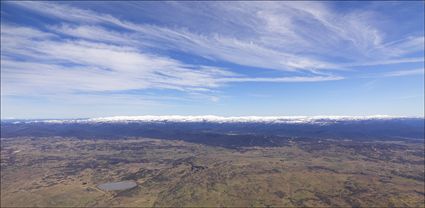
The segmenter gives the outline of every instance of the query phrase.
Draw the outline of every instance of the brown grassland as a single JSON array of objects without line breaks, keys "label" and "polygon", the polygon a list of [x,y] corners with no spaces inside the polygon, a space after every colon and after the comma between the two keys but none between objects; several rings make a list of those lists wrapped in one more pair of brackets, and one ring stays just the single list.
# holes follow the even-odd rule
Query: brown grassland
[{"label": "brown grassland", "polygon": [[[276,147],[256,147],[232,149],[202,145],[175,140],[163,140],[143,138],[132,138],[112,140],[81,140],[73,138],[53,137],[38,138],[20,137],[18,138],[1,138],[1,207],[103,207],[107,206],[130,207],[200,206],[275,207],[291,207],[295,206],[322,207],[332,206],[355,207],[424,207],[424,145],[401,142],[363,142],[320,140],[312,142],[303,142],[291,141],[288,146]],[[115,191],[105,191],[98,188],[101,183],[130,180],[136,182],[138,186],[129,190]]]}]

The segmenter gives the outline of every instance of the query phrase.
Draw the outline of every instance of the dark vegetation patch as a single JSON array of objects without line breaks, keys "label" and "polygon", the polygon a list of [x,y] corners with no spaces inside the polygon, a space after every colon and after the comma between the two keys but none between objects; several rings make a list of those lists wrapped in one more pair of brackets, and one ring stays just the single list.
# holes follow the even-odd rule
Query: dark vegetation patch
[{"label": "dark vegetation patch", "polygon": [[338,173],[339,172],[331,168],[323,166],[309,166],[306,168],[310,171],[314,171],[312,172],[319,171],[326,171],[334,173]]},{"label": "dark vegetation patch", "polygon": [[281,198],[281,199],[285,197],[285,193],[281,191],[277,191],[273,193],[278,197]]}]

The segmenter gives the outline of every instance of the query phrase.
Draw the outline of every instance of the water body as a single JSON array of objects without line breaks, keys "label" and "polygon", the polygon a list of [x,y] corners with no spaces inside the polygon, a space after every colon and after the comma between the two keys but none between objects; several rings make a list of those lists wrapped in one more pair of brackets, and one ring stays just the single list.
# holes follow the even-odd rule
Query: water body
[{"label": "water body", "polygon": [[98,188],[105,191],[111,191],[124,190],[133,188],[137,186],[137,185],[138,184],[133,181],[122,181],[120,182],[114,182],[106,183],[98,185]]}]

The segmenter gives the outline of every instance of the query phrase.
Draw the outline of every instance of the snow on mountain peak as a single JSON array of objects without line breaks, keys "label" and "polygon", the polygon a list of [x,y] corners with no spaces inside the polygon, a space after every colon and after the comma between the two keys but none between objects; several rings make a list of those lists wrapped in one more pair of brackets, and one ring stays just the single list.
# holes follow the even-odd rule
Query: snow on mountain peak
[{"label": "snow on mountain peak", "polygon": [[409,118],[407,117],[399,117],[383,115],[363,116],[234,116],[228,117],[211,115],[193,116],[185,116],[177,115],[161,116],[146,115],[142,116],[123,116],[103,117],[83,119],[57,120],[35,120],[23,121],[29,123],[39,122],[48,123],[124,123],[147,122],[198,122],[221,123],[286,123],[299,124],[308,123],[321,124],[332,123],[340,121],[351,121],[374,120],[381,120],[398,119]]}]

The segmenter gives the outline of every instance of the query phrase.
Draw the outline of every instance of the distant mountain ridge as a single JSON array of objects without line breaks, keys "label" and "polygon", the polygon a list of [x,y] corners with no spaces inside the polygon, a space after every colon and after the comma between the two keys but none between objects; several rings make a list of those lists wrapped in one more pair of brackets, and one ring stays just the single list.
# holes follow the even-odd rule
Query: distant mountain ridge
[{"label": "distant mountain ridge", "polygon": [[123,123],[146,122],[198,122],[221,123],[292,123],[296,124],[309,123],[321,124],[332,123],[343,121],[359,121],[372,120],[417,119],[424,119],[420,117],[411,117],[391,116],[383,115],[361,116],[233,116],[229,117],[209,115],[197,116],[182,116],[178,115],[160,116],[155,116],[148,115],[144,116],[121,116],[105,117],[93,118],[71,119],[30,119],[26,120],[14,119],[3,120],[4,122],[27,123]]},{"label": "distant mountain ridge", "polygon": [[353,117],[343,116],[331,117],[230,117],[206,116],[141,116],[137,117],[111,117],[87,119],[55,120],[1,120],[1,138],[23,137],[47,137],[51,136],[74,137],[85,139],[93,139],[97,138],[108,139],[118,139],[130,137],[144,137],[173,140],[179,140],[216,146],[235,148],[250,146],[275,146],[288,145],[293,139],[314,141],[327,140],[386,141],[408,141],[418,143],[424,143],[425,118],[415,117],[401,117],[379,116]]}]

